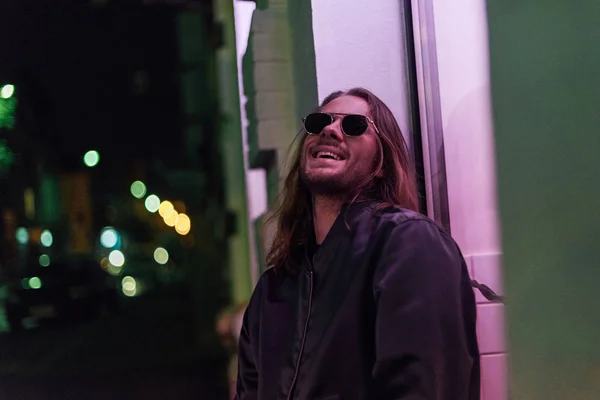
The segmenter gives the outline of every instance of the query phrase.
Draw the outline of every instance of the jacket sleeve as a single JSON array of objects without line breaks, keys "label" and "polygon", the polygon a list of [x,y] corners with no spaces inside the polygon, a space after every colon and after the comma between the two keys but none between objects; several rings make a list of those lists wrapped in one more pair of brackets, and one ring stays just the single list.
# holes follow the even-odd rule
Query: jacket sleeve
[{"label": "jacket sleeve", "polygon": [[455,242],[429,220],[409,220],[394,227],[385,241],[374,275],[374,294],[376,303],[375,330],[375,362],[372,372],[377,399],[428,400],[448,400],[479,399],[479,359],[476,336],[475,319],[475,302],[466,265]]},{"label": "jacket sleeve", "polygon": [[257,341],[257,332],[253,328],[257,326],[259,317],[257,303],[260,296],[260,281],[244,314],[242,326],[238,343],[238,373],[235,400],[258,400],[258,370],[255,350],[258,344],[253,341]]}]

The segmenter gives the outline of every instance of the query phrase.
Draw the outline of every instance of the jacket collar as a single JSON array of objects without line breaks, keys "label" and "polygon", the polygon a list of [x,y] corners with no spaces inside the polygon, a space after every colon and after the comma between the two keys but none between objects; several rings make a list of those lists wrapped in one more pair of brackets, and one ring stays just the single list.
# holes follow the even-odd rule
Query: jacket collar
[{"label": "jacket collar", "polygon": [[304,247],[303,252],[305,259],[304,268],[311,267],[313,262],[313,257],[316,251],[329,253],[336,250],[339,244],[351,234],[350,228],[355,220],[365,211],[374,209],[378,203],[371,201],[361,201],[359,202],[347,203],[343,205],[329,232],[321,245],[317,246],[315,236],[314,230],[311,230],[308,243]]}]

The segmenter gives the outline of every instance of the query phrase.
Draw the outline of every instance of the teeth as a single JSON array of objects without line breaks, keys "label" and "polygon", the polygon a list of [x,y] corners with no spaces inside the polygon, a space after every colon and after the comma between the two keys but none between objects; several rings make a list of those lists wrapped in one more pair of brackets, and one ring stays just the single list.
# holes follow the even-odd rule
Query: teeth
[{"label": "teeth", "polygon": [[316,157],[319,158],[324,156],[328,156],[336,160],[341,160],[341,158],[332,152],[320,151],[321,152],[317,152]]}]

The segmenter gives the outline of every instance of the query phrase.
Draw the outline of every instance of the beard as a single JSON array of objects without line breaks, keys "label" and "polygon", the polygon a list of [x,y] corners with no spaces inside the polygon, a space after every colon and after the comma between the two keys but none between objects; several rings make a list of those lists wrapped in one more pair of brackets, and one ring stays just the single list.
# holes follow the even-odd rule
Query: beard
[{"label": "beard", "polygon": [[372,182],[371,177],[376,168],[372,165],[351,165],[334,174],[328,174],[318,170],[319,169],[311,170],[304,161],[300,166],[300,177],[302,181],[308,188],[312,195],[340,198],[344,200],[351,198],[359,192],[372,186]]},{"label": "beard", "polygon": [[331,177],[312,176],[302,167],[300,174],[301,179],[313,195],[329,196],[336,197],[343,197],[352,191],[352,186],[347,183]]}]

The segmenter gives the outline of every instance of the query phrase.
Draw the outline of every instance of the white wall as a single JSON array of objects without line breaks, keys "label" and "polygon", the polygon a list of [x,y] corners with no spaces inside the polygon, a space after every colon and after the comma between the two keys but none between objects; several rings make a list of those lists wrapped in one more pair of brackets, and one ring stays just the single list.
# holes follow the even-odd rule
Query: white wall
[{"label": "white wall", "polygon": [[465,253],[470,254],[500,252],[492,121],[486,9],[486,0],[456,0],[452,1],[434,0],[434,11],[440,92],[451,220],[452,235],[458,242]]},{"label": "white wall", "polygon": [[[459,244],[470,266],[472,277],[502,294],[501,251],[494,151],[494,135],[492,122],[486,6],[485,0],[432,0],[434,21],[442,124],[445,150],[446,172],[451,229],[452,235]],[[506,400],[508,396],[507,367],[508,357],[505,337],[504,306],[500,304],[490,304],[478,293],[478,332],[482,364],[482,391],[484,400]]]},{"label": "white wall", "polygon": [[377,5],[361,0],[345,0],[342,5],[339,0],[312,0],[316,63],[319,103],[333,91],[349,89],[356,86],[364,87],[370,90],[383,100],[393,112],[409,144],[411,128],[409,121],[405,53],[403,31],[401,2],[397,0],[378,0]]}]

